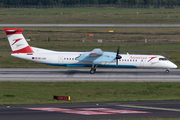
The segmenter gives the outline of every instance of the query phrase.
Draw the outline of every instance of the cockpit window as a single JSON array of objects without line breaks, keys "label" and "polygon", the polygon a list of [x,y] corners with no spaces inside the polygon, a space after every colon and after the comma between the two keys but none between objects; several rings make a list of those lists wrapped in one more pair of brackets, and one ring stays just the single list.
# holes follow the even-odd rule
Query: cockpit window
[{"label": "cockpit window", "polygon": [[165,58],[159,58],[159,60],[164,61],[168,59]]}]

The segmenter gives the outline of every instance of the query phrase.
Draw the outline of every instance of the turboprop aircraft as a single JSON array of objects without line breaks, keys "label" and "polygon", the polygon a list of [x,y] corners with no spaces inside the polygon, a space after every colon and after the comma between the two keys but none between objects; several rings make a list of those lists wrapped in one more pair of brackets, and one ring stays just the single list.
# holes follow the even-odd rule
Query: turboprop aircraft
[{"label": "turboprop aircraft", "polygon": [[28,44],[22,33],[24,29],[16,28],[3,28],[6,33],[13,53],[11,55],[14,57],[32,61],[49,65],[59,66],[76,67],[91,67],[90,72],[92,74],[96,73],[96,68],[99,67],[107,67],[128,68],[156,68],[165,69],[165,72],[170,72],[168,71],[172,68],[177,68],[177,66],[172,62],[168,60],[164,57],[160,55],[133,55],[126,53],[128,54],[119,54],[119,46],[116,53],[112,52],[107,52],[100,50],[102,49],[97,48],[91,51],[87,52],[60,52],[49,50],[33,47]]}]

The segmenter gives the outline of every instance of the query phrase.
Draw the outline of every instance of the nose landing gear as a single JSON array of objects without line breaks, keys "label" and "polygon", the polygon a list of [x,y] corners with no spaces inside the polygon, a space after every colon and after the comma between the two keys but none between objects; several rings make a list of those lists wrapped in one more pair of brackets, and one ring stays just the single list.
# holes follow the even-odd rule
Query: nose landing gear
[{"label": "nose landing gear", "polygon": [[168,69],[164,71],[166,72],[164,73],[169,73],[169,69]]}]

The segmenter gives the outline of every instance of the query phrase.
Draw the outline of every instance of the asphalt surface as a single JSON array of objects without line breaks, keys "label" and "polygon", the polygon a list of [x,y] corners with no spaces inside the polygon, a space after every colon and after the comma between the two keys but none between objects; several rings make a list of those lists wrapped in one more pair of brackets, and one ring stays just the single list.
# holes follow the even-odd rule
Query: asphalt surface
[{"label": "asphalt surface", "polygon": [[48,82],[55,81],[111,81],[140,82],[180,82],[180,69],[171,69],[169,73],[165,73],[165,69],[116,69],[112,69],[104,68],[106,69],[97,68],[96,73],[94,74],[90,74],[90,68],[82,69],[69,68],[65,69],[49,69],[43,68],[45,69],[27,68],[1,68],[0,71],[0,81],[50,81]]},{"label": "asphalt surface", "polygon": [[0,24],[0,27],[180,27],[180,24]]},{"label": "asphalt surface", "polygon": [[[105,103],[89,103],[67,104],[61,104],[39,105],[14,105],[10,106],[8,105],[0,106],[0,119],[5,120],[39,120],[79,120],[84,119],[82,120],[89,119],[107,119],[130,118],[180,118],[180,101],[154,101],[148,102],[127,102]],[[179,82],[180,73],[180,69],[174,69],[169,72],[171,73],[165,73],[163,69],[97,69],[97,72],[93,75],[89,73],[89,69],[40,69],[10,68],[0,68],[0,81],[88,81],[86,80],[93,81],[129,81],[140,82],[145,81],[152,82],[150,81],[157,82]]]},{"label": "asphalt surface", "polygon": [[180,101],[155,101],[151,102],[128,102],[106,103],[93,103],[71,104],[62,104],[40,105],[20,105],[4,106],[0,106],[0,119],[5,120],[67,120],[96,119],[108,119],[129,118],[180,118]]}]

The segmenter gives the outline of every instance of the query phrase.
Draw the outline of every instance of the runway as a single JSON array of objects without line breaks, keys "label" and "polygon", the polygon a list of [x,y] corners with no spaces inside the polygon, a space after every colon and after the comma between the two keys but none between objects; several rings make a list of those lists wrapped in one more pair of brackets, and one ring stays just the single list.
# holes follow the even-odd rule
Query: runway
[{"label": "runway", "polygon": [[180,82],[180,69],[171,69],[169,73],[165,73],[165,69],[112,69],[106,68],[104,69],[98,68],[95,74],[89,74],[90,68],[86,69],[82,68],[82,69],[69,68],[49,69],[43,68],[45,69],[35,68],[1,68],[0,71],[0,81],[45,81],[49,82],[58,81],[60,82],[65,81],[91,81],[95,82],[100,81],[106,81],[113,82],[111,81],[131,82]]},{"label": "runway", "polygon": [[0,27],[180,27],[180,24],[0,24]]},{"label": "runway", "polygon": [[154,101],[148,102],[127,102],[105,103],[99,103],[97,106],[97,103],[67,104],[60,104],[38,105],[20,105],[4,106],[0,106],[0,113],[1,119],[6,120],[25,120],[23,119],[30,120],[75,120],[96,119],[110,119],[131,118],[180,118],[180,101]]}]

